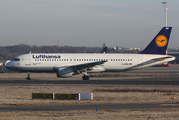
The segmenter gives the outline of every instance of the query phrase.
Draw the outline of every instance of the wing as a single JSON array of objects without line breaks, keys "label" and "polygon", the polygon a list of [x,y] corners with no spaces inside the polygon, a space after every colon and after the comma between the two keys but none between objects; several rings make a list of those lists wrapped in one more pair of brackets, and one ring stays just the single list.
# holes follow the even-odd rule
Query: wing
[{"label": "wing", "polygon": [[70,66],[67,67],[72,68],[75,70],[82,70],[87,69],[91,67],[93,67],[97,65],[103,64],[108,61],[95,61],[97,62],[93,62],[81,64]]}]

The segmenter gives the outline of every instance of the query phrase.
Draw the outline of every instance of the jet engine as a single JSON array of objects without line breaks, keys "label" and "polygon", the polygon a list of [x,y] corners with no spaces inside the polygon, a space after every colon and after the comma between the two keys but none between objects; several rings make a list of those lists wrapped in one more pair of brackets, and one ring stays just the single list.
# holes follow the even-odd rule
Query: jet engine
[{"label": "jet engine", "polygon": [[74,73],[73,69],[72,68],[68,68],[62,67],[63,68],[59,68],[57,72],[57,77],[65,78],[70,77],[72,77]]}]

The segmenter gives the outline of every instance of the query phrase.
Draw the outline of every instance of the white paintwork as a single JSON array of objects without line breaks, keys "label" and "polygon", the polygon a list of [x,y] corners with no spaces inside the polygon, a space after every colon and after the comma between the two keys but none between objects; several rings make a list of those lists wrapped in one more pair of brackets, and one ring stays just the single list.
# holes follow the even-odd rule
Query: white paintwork
[{"label": "white paintwork", "polygon": [[[172,61],[176,58],[175,57],[168,55],[164,55],[144,54],[71,54],[55,53],[57,54],[41,53],[36,54],[28,53],[30,54],[25,54],[15,57],[20,59],[20,61],[15,61],[13,60],[7,63],[6,66],[9,69],[20,71],[35,72],[57,72],[58,68],[62,67],[66,68],[74,66],[77,66],[81,64],[87,64],[99,61],[107,61],[102,64],[98,65],[94,65],[93,67],[88,68],[84,68],[85,70],[88,69],[87,72],[118,72],[126,70],[131,70],[138,69],[151,66],[156,65],[167,62]],[[44,55],[48,57],[50,56],[53,57],[59,57],[60,55],[60,58],[42,58],[43,54]],[[40,58],[33,58],[35,57],[39,57],[40,55]],[[82,72],[83,69],[78,70]]]}]

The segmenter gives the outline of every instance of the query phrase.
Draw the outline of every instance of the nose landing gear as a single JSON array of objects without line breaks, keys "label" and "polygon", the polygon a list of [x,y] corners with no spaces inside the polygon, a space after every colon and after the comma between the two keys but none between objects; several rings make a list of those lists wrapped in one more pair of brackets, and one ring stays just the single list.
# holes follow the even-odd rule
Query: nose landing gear
[{"label": "nose landing gear", "polygon": [[28,72],[28,77],[27,75],[26,80],[30,80],[30,72]]}]

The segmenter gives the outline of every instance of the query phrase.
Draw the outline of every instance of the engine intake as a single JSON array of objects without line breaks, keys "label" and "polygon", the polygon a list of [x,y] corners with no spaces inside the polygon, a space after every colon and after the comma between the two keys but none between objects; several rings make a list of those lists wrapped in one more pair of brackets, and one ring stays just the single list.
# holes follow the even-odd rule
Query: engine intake
[{"label": "engine intake", "polygon": [[63,68],[59,68],[57,72],[57,77],[64,78],[72,77],[74,73],[74,72],[72,68],[67,68],[61,67]]}]

